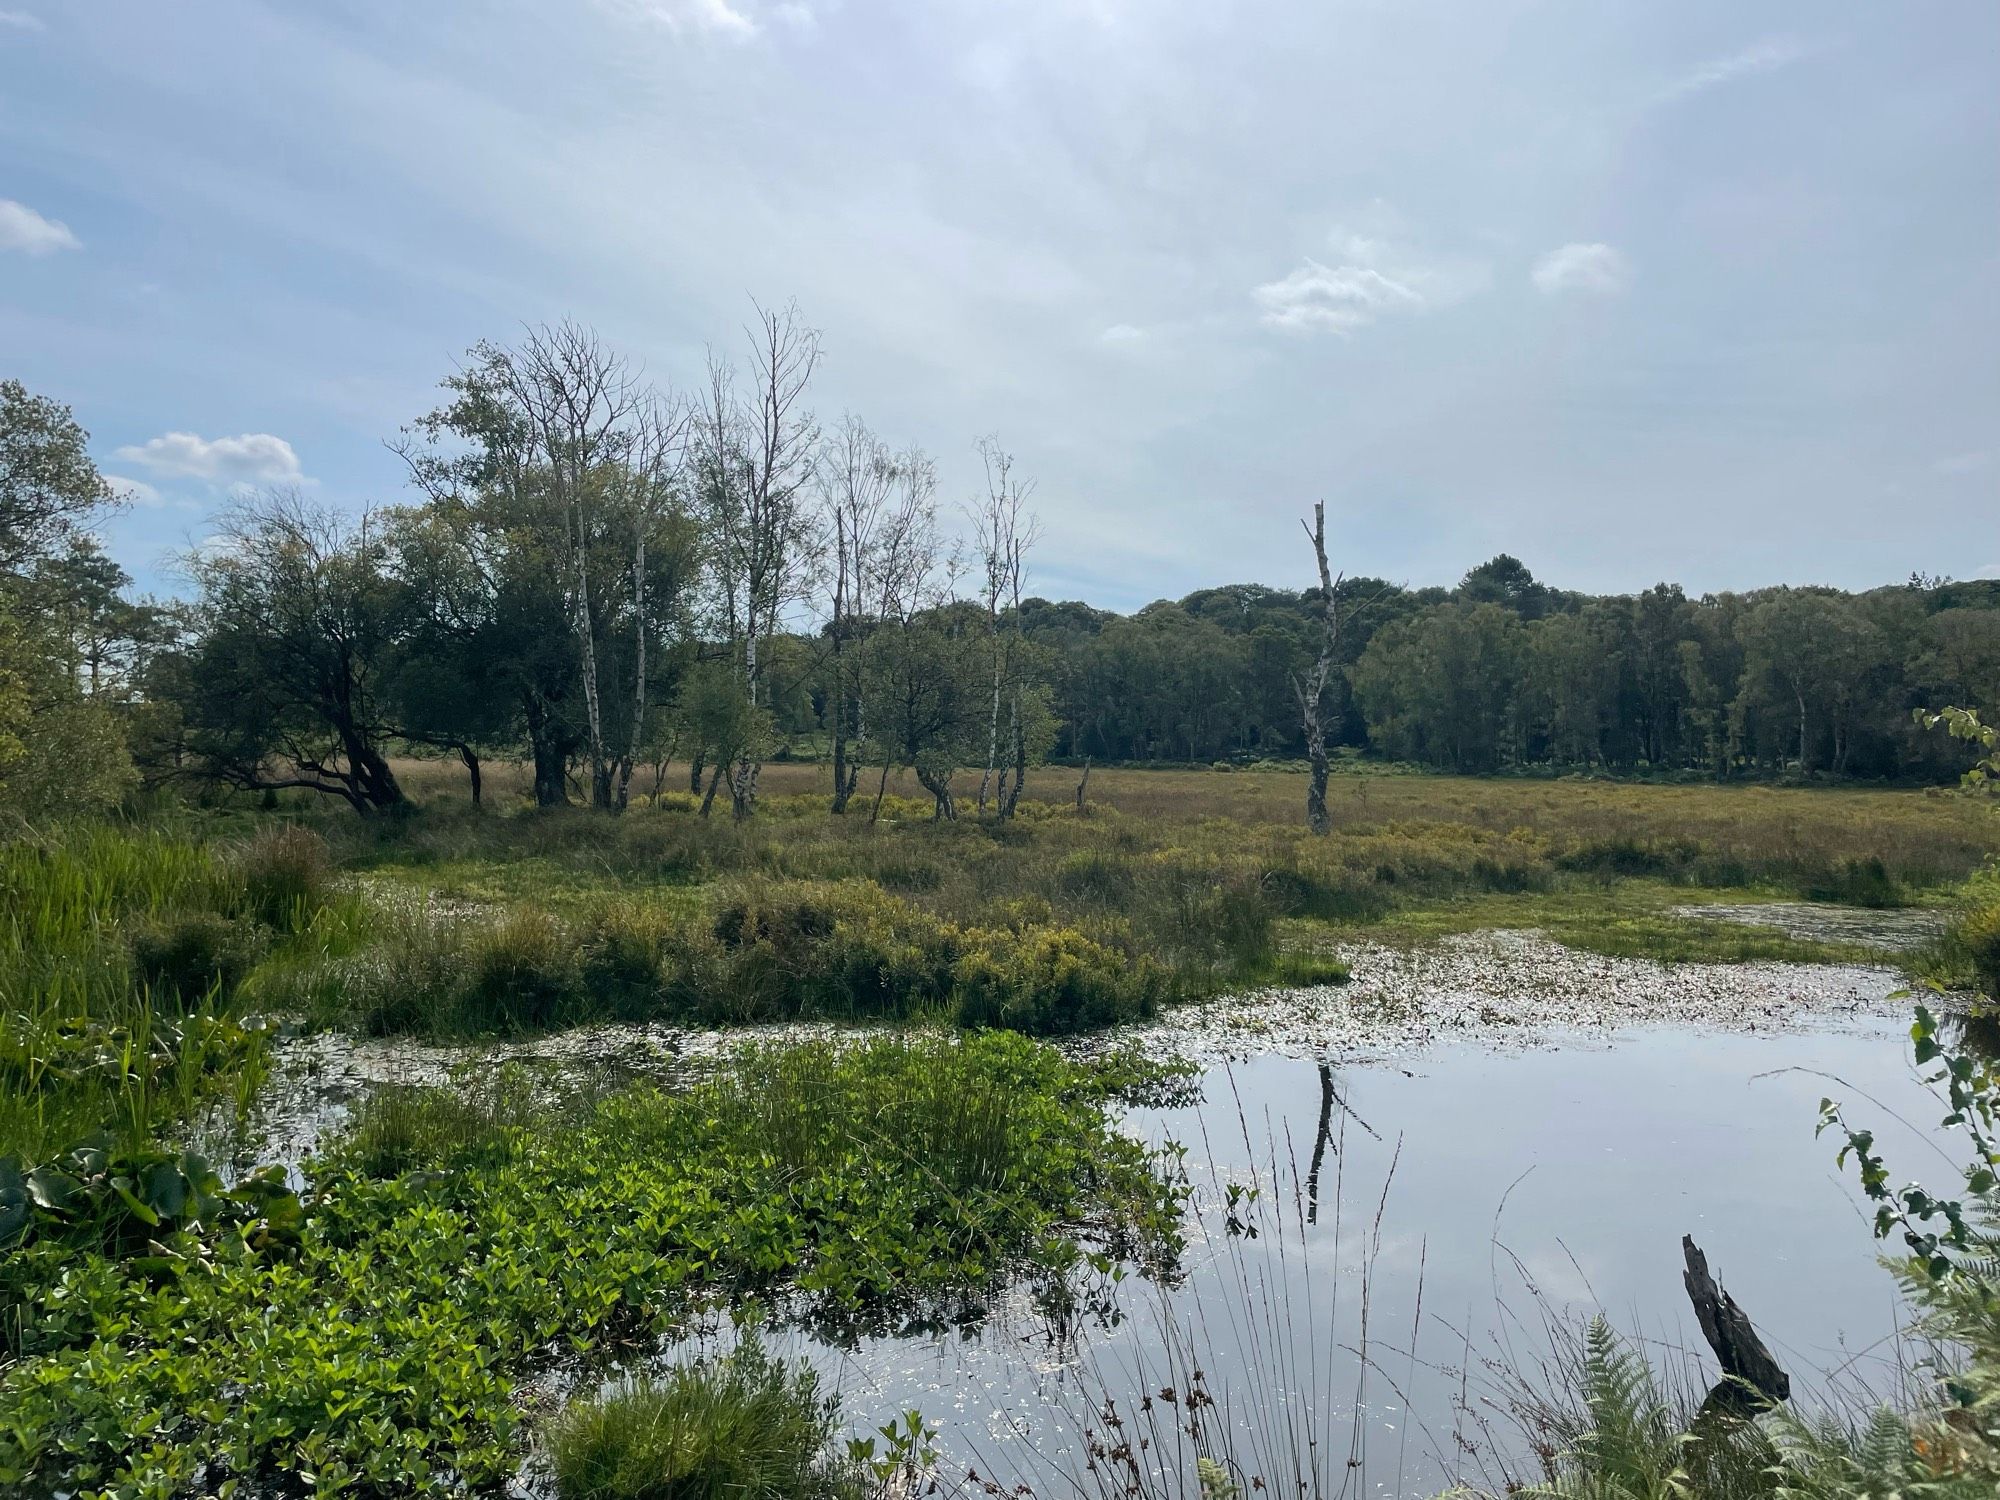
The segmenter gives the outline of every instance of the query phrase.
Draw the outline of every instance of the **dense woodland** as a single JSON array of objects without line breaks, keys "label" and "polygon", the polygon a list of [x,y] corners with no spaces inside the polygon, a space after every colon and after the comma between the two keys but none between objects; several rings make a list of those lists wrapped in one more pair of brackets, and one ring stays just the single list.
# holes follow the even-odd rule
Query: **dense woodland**
[{"label": "dense woodland", "polygon": [[483,759],[531,760],[537,801],[615,808],[671,789],[749,816],[767,759],[808,756],[831,764],[835,810],[873,807],[892,770],[910,768],[950,818],[975,772],[977,811],[1007,817],[1036,761],[1208,763],[1300,758],[1316,716],[1331,748],[1451,771],[1576,770],[1629,774],[1945,779],[1962,769],[1958,748],[1912,723],[1912,709],[1950,704],[2000,711],[2000,582],[1919,578],[1859,595],[1807,587],[1693,597],[1666,583],[1633,597],[1552,590],[1507,554],[1475,567],[1451,590],[1332,575],[1332,592],[1232,584],[1123,615],[1033,595],[1033,486],[996,439],[979,444],[987,485],[962,505],[939,495],[934,462],[919,448],[892,446],[855,417],[823,424],[809,412],[819,337],[790,309],[759,314],[741,360],[717,358],[689,391],[657,388],[585,330],[566,325],[475,350],[442,382],[441,403],[392,438],[410,481],[394,502],[356,511],[281,492],[235,498],[205,548],[185,558],[186,596],[138,602],[89,529],[115,502],[70,411],[9,381],[0,390],[0,776],[22,812],[111,805],[144,783],[326,792],[365,812],[404,801],[391,760],[410,753],[458,756],[477,796]]}]

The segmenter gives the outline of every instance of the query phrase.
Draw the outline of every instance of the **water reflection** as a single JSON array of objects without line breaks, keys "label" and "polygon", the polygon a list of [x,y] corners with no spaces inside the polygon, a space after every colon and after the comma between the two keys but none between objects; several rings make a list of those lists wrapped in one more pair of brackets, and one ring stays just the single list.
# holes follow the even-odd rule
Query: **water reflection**
[{"label": "water reflection", "polygon": [[1952,1050],[1968,1053],[1986,1062],[2000,1061],[2000,1008],[1987,1008],[1951,1012],[1942,1018],[1945,1044]]},{"label": "water reflection", "polygon": [[1921,1141],[1885,1111],[1922,1123],[1932,1113],[1908,1063],[1902,1023],[1884,1017],[1836,1031],[1748,1035],[1659,1028],[1504,1055],[1476,1046],[1436,1050],[1403,1068],[1271,1056],[1210,1070],[1199,1101],[1131,1112],[1127,1124],[1144,1139],[1186,1142],[1197,1205],[1184,1277],[1171,1287],[1135,1278],[1101,1287],[1097,1315],[1055,1320],[1025,1292],[997,1301],[980,1329],[835,1346],[795,1330],[774,1341],[822,1368],[861,1433],[913,1407],[942,1429],[948,1466],[1049,1495],[1068,1492],[1110,1404],[1128,1433],[1154,1423],[1164,1464],[1189,1456],[1187,1390],[1197,1383],[1215,1403],[1197,1418],[1255,1458],[1272,1489],[1306,1474],[1324,1495],[1425,1495],[1522,1467],[1522,1445],[1508,1422],[1501,1365],[1529,1365],[1549,1347],[1543,1325],[1601,1308],[1700,1395],[1716,1375],[1682,1288],[1681,1235],[1691,1232],[1810,1404],[1826,1371],[1891,1380],[1899,1306],[1853,1194],[1812,1129],[1831,1073],[1882,1101],[1884,1115],[1855,1094],[1852,1113],[1874,1125],[1893,1169],[1920,1170]]}]

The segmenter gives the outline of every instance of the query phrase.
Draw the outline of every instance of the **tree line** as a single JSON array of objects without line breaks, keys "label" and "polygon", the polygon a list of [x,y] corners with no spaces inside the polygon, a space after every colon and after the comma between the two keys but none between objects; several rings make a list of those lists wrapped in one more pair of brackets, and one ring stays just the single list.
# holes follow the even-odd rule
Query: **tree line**
[{"label": "tree line", "polygon": [[[1694,597],[1664,582],[1637,595],[1594,596],[1551,589],[1506,554],[1470,570],[1455,588],[1410,589],[1369,577],[1334,581],[1344,620],[1329,681],[1326,739],[1334,746],[1451,771],[1477,773],[1536,768],[1730,777],[1787,775],[1942,780],[1962,771],[1962,755],[1914,722],[1912,710],[1949,703],[1990,711],[2000,703],[2000,582],[1921,579],[1857,594],[1822,588],[1778,588]],[[1026,633],[1060,664],[1053,680],[1057,755],[1124,761],[1208,762],[1307,755],[1295,679],[1322,639],[1323,593],[1243,585],[1205,590],[1125,616],[1029,600]]]},{"label": "tree line", "polygon": [[441,383],[441,400],[390,440],[410,481],[399,502],[351,512],[284,490],[233,499],[208,542],[185,558],[186,596],[139,602],[89,529],[116,502],[70,412],[14,382],[0,382],[0,799],[25,814],[118,803],[140,784],[179,781],[265,792],[301,787],[373,813],[404,804],[395,762],[410,753],[456,756],[477,800],[489,758],[530,763],[534,801],[615,810],[673,788],[742,819],[754,813],[767,760],[808,755],[830,766],[832,810],[877,814],[895,772],[912,770],[941,819],[957,818],[963,785],[979,816],[1011,817],[1038,761],[1213,763],[1305,759],[1315,768],[1307,816],[1322,826],[1327,760],[1344,749],[1466,773],[1541,768],[1678,775],[1945,778],[1961,770],[1950,745],[1913,724],[1912,709],[1945,704],[2000,711],[2000,583],[1922,578],[1865,593],[1793,587],[1693,598],[1667,583],[1629,597],[1553,590],[1506,554],[1472,569],[1453,589],[1408,587],[1331,570],[1323,509],[1306,525],[1318,579],[1300,590],[1234,584],[1120,614],[1030,593],[1034,486],[996,438],[978,444],[985,484],[958,508],[940,502],[936,461],[919,446],[891,444],[854,415],[823,425],[810,410],[820,336],[789,307],[758,312],[736,357],[712,354],[699,378],[679,390],[654,381],[588,330],[568,323],[477,346]]}]

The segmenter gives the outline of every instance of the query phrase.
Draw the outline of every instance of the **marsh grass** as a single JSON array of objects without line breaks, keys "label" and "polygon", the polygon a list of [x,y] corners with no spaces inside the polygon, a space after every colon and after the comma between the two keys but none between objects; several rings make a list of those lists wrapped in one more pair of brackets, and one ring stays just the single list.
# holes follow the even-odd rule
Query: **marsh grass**
[{"label": "marsh grass", "polygon": [[83,825],[0,843],[0,1081],[0,1157],[38,1158],[93,1132],[114,1129],[137,1141],[167,1121],[185,1118],[206,1090],[255,1084],[264,1029],[249,1023],[245,993],[262,963],[298,963],[353,944],[368,921],[360,902],[332,890],[324,842],[306,830],[267,829],[245,843],[202,843],[177,829],[135,830]]},{"label": "marsh grass", "polygon": [[2000,862],[1987,866],[1967,882],[1962,894],[1959,915],[1934,942],[1914,956],[1917,976],[1941,989],[1984,994],[1995,1006],[2000,1006]]},{"label": "marsh grass", "polygon": [[[1593,879],[1567,882],[1546,894],[1479,893],[1399,909],[1374,922],[1334,924],[1333,930],[1345,936],[1398,945],[1418,946],[1461,933],[1498,929],[1533,929],[1568,947],[1608,957],[1715,963],[1767,962],[1908,963],[1912,956],[1850,942],[1803,938],[1771,926],[1684,915],[1672,909],[1690,900],[1689,889],[1652,879],[1607,882]],[[1769,897],[1759,890],[1722,890],[1703,894],[1705,900],[1752,904]],[[1313,928],[1287,924],[1288,942],[1307,942]]]},{"label": "marsh grass", "polygon": [[814,1371],[775,1360],[753,1337],[713,1360],[619,1382],[603,1393],[571,1403],[551,1425],[544,1439],[545,1461],[559,1500],[859,1500],[867,1493],[862,1473],[833,1444],[838,1407],[821,1395]]},{"label": "marsh grass", "polygon": [[[1964,824],[1959,805],[1914,794],[1783,794],[1766,789],[1487,783],[1414,776],[1393,781],[1392,807],[1372,804],[1379,781],[1356,777],[1351,821],[1323,840],[1294,825],[1215,816],[1213,804],[1245,805],[1242,794],[1192,791],[1167,817],[1029,801],[1013,824],[933,823],[919,803],[889,799],[882,822],[830,816],[811,794],[771,795],[751,823],[702,820],[675,800],[609,820],[571,811],[478,816],[445,805],[392,826],[329,825],[344,860],[385,890],[402,885],[492,907],[485,936],[461,924],[396,934],[337,984],[366,1030],[503,1033],[595,1019],[667,1018],[713,1024],[818,1017],[931,1017],[1052,1034],[1148,1015],[1160,1005],[1259,984],[1338,982],[1340,967],[1319,955],[1343,931],[1409,942],[1479,926],[1538,926],[1563,943],[1608,955],[1688,961],[1798,960],[1880,961],[1876,950],[1671,913],[1676,894],[1699,888],[1750,900],[1812,892],[1880,904],[1938,897],[1938,881],[1962,877],[1974,833],[1993,841],[1991,820]],[[1942,856],[1917,834],[1955,829],[1963,854]],[[1295,777],[1206,773],[1210,783],[1277,782],[1296,793]],[[1409,818],[1412,787],[1431,796],[1430,817]]]}]

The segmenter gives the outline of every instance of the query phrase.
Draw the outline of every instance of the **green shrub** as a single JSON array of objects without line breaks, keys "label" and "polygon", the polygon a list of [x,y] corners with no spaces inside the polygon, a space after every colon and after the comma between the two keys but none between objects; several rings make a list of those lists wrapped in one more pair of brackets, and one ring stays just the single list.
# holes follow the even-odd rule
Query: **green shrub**
[{"label": "green shrub", "polygon": [[297,931],[307,926],[313,913],[324,904],[332,882],[333,866],[325,840],[313,831],[293,824],[265,830],[248,844],[237,861],[247,907],[257,918],[280,930]]},{"label": "green shrub", "polygon": [[1879,909],[1903,906],[1906,901],[1905,893],[1880,858],[1849,859],[1837,867],[1807,874],[1800,882],[1801,893],[1808,899]]},{"label": "green shrub", "polygon": [[979,932],[966,935],[966,948],[952,969],[953,1016],[959,1025],[1004,1028],[1036,1035],[1070,1034],[1152,1015],[1169,990],[1169,974],[1150,958],[1118,953],[1074,929],[1041,927],[1022,932]]},{"label": "green shrub", "polygon": [[584,1008],[579,943],[560,920],[542,909],[516,907],[495,924],[474,928],[467,952],[464,986],[457,997],[458,1022],[465,1030],[506,1034],[549,1029],[579,1018]]},{"label": "green shrub", "polygon": [[1068,854],[1057,864],[1053,885],[1058,894],[1070,900],[1101,906],[1116,906],[1128,898],[1137,884],[1130,861],[1102,849],[1082,849]]},{"label": "green shrub", "polygon": [[833,1452],[834,1405],[820,1396],[816,1374],[803,1364],[795,1369],[770,1357],[753,1338],[723,1357],[673,1370],[659,1378],[642,1376],[601,1395],[571,1403],[551,1425],[546,1441],[548,1464],[559,1500],[821,1500],[825,1497],[858,1497],[863,1491],[858,1475]]},{"label": "green shrub", "polygon": [[132,961],[135,979],[156,997],[185,1008],[212,998],[227,998],[247,974],[257,955],[254,939],[241,925],[213,912],[194,912],[166,918],[141,928],[132,938]]}]

